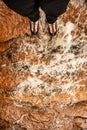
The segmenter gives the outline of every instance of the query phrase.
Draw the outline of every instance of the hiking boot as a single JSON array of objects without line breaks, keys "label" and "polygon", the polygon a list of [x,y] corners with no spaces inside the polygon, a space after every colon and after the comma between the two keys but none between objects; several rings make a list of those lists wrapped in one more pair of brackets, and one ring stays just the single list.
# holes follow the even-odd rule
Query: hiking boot
[{"label": "hiking boot", "polygon": [[57,31],[57,22],[53,22],[55,23],[49,24],[48,25],[49,34],[53,36],[56,35]]},{"label": "hiking boot", "polygon": [[39,22],[37,21],[35,22],[31,21],[30,24],[30,28],[33,35],[36,35],[38,33],[39,27]]}]

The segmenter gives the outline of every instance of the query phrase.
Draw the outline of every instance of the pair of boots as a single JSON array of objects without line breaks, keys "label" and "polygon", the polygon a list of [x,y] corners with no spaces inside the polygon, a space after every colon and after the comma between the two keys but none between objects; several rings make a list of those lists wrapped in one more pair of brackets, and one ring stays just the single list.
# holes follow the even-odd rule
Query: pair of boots
[{"label": "pair of boots", "polygon": [[[30,28],[33,35],[36,35],[38,33],[39,29],[39,21],[33,22],[32,20],[30,23]],[[56,35],[57,29],[57,22],[55,21],[54,23],[50,24],[48,22],[48,30],[50,35],[52,36]]]},{"label": "pair of boots", "polygon": [[39,15],[39,7],[41,7],[41,9],[45,12],[47,21],[48,22],[48,26],[49,32],[51,35],[55,35],[57,31],[57,26],[56,21],[58,16],[59,16],[66,11],[66,10],[69,0],[3,0],[8,7],[18,13],[23,16],[27,16],[31,21],[30,28],[31,26],[31,31],[33,34],[37,34],[37,33],[39,29],[39,21],[38,23]]}]

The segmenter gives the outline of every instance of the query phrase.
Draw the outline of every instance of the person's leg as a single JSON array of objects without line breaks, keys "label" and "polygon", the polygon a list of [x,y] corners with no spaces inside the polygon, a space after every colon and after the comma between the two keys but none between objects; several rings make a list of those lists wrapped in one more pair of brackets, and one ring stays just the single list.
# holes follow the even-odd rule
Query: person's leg
[{"label": "person's leg", "polygon": [[29,17],[31,21],[30,22],[30,27],[32,34],[36,35],[38,33],[39,27],[39,20],[38,22],[39,18],[39,0],[34,0],[33,12],[30,13]]},{"label": "person's leg", "polygon": [[16,12],[23,16],[27,16],[31,21],[30,24],[31,32],[36,34],[38,30],[38,22],[37,22],[39,18],[39,4],[38,0],[3,0],[9,8],[10,8]]},{"label": "person's leg", "polygon": [[55,22],[57,19],[57,17],[66,11],[66,6],[67,8],[68,2],[71,0],[40,0],[40,3],[41,7],[46,14],[47,22],[51,24]]},{"label": "person's leg", "polygon": [[22,1],[18,0],[3,0],[7,6],[16,12],[23,16],[26,16],[30,18],[30,20],[34,21],[34,22],[38,20],[39,18],[39,13],[38,6],[39,6],[37,2],[35,1],[37,0],[20,0]]},{"label": "person's leg", "polygon": [[55,27],[56,29],[57,27],[56,26],[57,24],[56,23],[57,17],[66,11],[66,8],[68,4],[69,0],[40,0],[40,3],[41,7],[46,14],[47,21],[49,24],[49,28],[51,33],[53,29],[53,33],[57,32],[56,31]]}]

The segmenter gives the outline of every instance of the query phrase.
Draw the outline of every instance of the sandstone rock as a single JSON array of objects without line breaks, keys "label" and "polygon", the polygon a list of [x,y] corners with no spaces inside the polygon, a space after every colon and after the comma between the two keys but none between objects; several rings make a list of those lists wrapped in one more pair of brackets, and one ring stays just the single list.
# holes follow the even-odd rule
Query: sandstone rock
[{"label": "sandstone rock", "polygon": [[[36,36],[28,36],[23,34],[29,33],[29,22],[27,19],[20,16],[6,7],[4,3],[0,1],[1,12],[5,12],[7,14],[0,13],[0,16],[3,21],[0,21],[0,25],[3,29],[3,33],[0,34],[0,38],[2,42],[0,44],[0,129],[3,130],[87,130],[87,61],[86,28],[86,2],[79,0],[78,2],[75,0],[71,0],[68,6],[66,13],[61,16],[58,20],[58,27],[59,31],[55,37],[51,38],[48,33],[47,29],[47,25],[45,22],[45,17],[43,12],[41,10],[40,29],[40,33]],[[10,22],[5,22],[5,18],[8,19],[9,16],[9,20],[11,19],[12,24],[8,28],[10,33],[7,33],[7,25],[8,27]],[[1,26],[3,22],[4,28]],[[16,31],[14,33],[14,26]],[[13,23],[16,19],[16,21],[13,25]],[[18,22],[20,24],[17,26]],[[23,25],[21,28],[21,24]]]},{"label": "sandstone rock", "polygon": [[[67,106],[61,109],[54,105],[54,107],[50,105],[49,107],[45,107],[41,109],[35,108],[33,107],[29,108],[29,107],[25,105],[25,107],[17,106],[13,105],[12,107],[11,105],[3,108],[0,108],[0,122],[4,122],[3,123],[3,124],[1,123],[0,128],[3,129],[3,127],[8,129],[13,128],[11,129],[26,130],[24,129],[31,130],[42,130],[40,129],[47,130],[68,130],[66,129],[73,130],[79,130],[83,129],[86,130],[87,128],[87,115],[84,116],[84,115],[80,113],[83,111],[83,113],[87,111],[87,102],[78,103],[80,104],[75,104],[69,107]],[[75,111],[79,111],[79,112],[74,115]],[[79,110],[81,108],[80,112]]]}]

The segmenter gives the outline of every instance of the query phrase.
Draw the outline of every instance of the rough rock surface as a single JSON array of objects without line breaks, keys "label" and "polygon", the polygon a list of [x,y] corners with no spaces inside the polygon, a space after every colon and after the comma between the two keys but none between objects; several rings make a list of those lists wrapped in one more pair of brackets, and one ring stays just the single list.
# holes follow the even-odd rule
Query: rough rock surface
[{"label": "rough rock surface", "polygon": [[87,37],[86,27],[87,19],[86,21],[87,14],[86,10],[87,6],[87,2],[83,0],[71,0],[67,8],[67,12],[58,18],[58,34],[54,37],[50,37],[47,30],[47,25],[45,21],[45,17],[43,12],[41,10],[40,29],[38,36],[32,36],[29,31],[29,23],[28,19],[23,17],[19,15],[7,8],[5,4],[1,0],[0,3],[0,63],[0,130],[87,130],[87,41],[86,43]]}]

